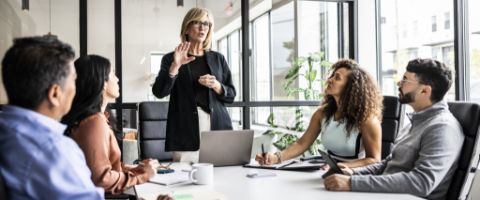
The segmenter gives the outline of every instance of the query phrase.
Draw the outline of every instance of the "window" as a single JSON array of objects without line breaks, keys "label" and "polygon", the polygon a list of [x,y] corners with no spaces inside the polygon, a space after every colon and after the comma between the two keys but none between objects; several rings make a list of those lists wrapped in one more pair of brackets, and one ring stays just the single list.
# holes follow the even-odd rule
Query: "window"
[{"label": "window", "polygon": [[[262,129],[267,130],[268,128],[265,124],[268,124],[268,117],[270,113],[274,113],[273,116],[274,120],[273,121],[276,126],[289,130],[292,130],[292,132],[302,133],[307,127],[311,117],[318,107],[319,106],[293,106],[289,107],[256,107],[251,109],[252,116],[259,115],[256,113],[265,113],[265,115],[260,115],[263,117],[255,118],[258,120],[254,123],[257,129]],[[299,109],[299,118],[297,119],[295,115]],[[265,125],[263,126],[257,126],[259,125]]]},{"label": "window", "polygon": [[228,54],[228,38],[226,37],[222,38],[218,43],[218,51],[223,55],[224,55],[227,60],[228,61],[229,61]]},{"label": "window", "polygon": [[480,6],[480,1],[472,0],[469,3],[469,29],[469,54],[470,56],[468,73],[467,74],[467,78],[469,78],[469,86],[467,85],[469,92],[470,96],[468,100],[480,103],[480,43],[480,24],[476,20],[480,18],[480,13],[472,6]]},{"label": "window", "polygon": [[[436,12],[445,13],[453,13],[453,5],[452,0],[439,0],[434,4],[412,0],[397,1],[393,0],[382,0],[380,11],[382,16],[389,20],[389,24],[381,24],[381,33],[382,61],[381,66],[382,92],[386,95],[397,95],[398,91],[396,83],[403,74],[408,61],[415,58],[429,58],[436,59],[444,63],[454,72],[454,33],[452,29],[445,30],[444,34],[436,34],[437,28],[437,21]],[[455,87],[453,84],[446,96],[448,100],[455,100]],[[412,34],[402,37],[404,29],[412,29]],[[431,16],[431,18],[423,18],[418,15],[413,15],[410,13],[424,13],[423,16]],[[412,7],[413,3],[417,5]],[[431,27],[426,25],[431,24]],[[404,26],[411,26],[411,28]]]},{"label": "window", "polygon": [[238,30],[230,34],[228,38],[229,46],[229,51],[227,55],[226,51],[224,55],[227,57],[228,54],[228,62],[230,69],[232,77],[232,81],[235,87],[237,93],[236,100],[237,101],[241,101],[242,99],[241,74],[241,64],[240,59],[241,61],[240,39],[240,31]]},{"label": "window", "polygon": [[444,25],[444,29],[446,30],[450,29],[450,21],[451,23],[450,17],[450,13],[448,12],[446,12],[444,16],[445,18]]},{"label": "window", "polygon": [[[312,92],[307,94],[301,93],[292,93],[288,96],[285,87],[287,81],[286,76],[298,57],[306,58],[321,52],[324,57],[323,60],[334,62],[340,57],[349,57],[349,24],[348,17],[349,7],[347,3],[315,1],[293,1],[282,5],[259,17],[252,22],[252,38],[251,95],[251,101],[317,100],[322,90],[321,77],[325,76],[327,72],[319,63],[314,61],[312,67],[316,72],[316,78],[310,83],[305,77],[306,67],[301,68],[299,76],[292,84],[292,91],[301,88],[306,88],[311,86]],[[271,111],[278,107],[260,107],[252,110],[252,123],[265,125]],[[285,112],[279,112],[275,118],[292,119],[292,115]],[[283,123],[281,127],[286,127],[289,123]],[[339,16],[340,10],[344,14]]]},{"label": "window", "polygon": [[276,9],[271,12],[271,20],[272,58],[272,62],[273,72],[272,76],[273,80],[273,100],[292,100],[295,98],[292,96],[288,96],[284,89],[285,80],[284,78],[287,74],[288,71],[291,66],[291,63],[295,56],[295,47],[296,49],[294,26],[294,13],[293,2],[291,2],[277,9]]},{"label": "window", "polygon": [[269,19],[269,15],[265,14],[254,21],[252,30],[253,34],[253,39],[252,37],[253,44],[252,49],[253,53],[252,60],[253,65],[252,72],[252,100],[259,101],[267,101],[271,100],[271,82],[270,73],[271,75],[270,66],[270,50]]},{"label": "window", "polygon": [[[252,86],[251,99],[254,101],[271,101],[271,85],[271,78],[270,53],[270,44],[269,17],[268,13],[263,15],[254,21],[253,22],[252,30],[253,36],[252,40],[253,44],[252,49],[253,57],[252,64],[253,62],[252,71]],[[268,117],[269,113],[268,111],[261,110],[258,112],[253,112],[252,116],[253,118],[252,123],[264,123]]]},{"label": "window", "polygon": [[[163,57],[166,54],[159,52],[151,52],[150,55],[150,72],[149,81],[152,86],[155,81],[155,79],[159,72],[161,67],[161,61]],[[152,94],[154,93],[149,92],[147,95],[147,99],[148,101],[152,101],[159,100]],[[146,62],[145,57],[139,62],[142,64]],[[167,99],[162,99],[165,100]]]}]

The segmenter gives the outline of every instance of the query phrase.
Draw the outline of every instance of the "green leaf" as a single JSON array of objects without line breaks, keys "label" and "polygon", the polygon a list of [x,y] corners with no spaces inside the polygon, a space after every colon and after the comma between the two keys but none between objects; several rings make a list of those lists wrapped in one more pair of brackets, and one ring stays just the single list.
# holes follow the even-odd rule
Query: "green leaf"
[{"label": "green leaf", "polygon": [[282,135],[286,133],[284,133],[279,131],[275,131],[270,129],[268,130],[262,134],[265,135],[274,136],[277,135]]},{"label": "green leaf", "polygon": [[291,134],[284,134],[279,140],[273,143],[273,144],[276,148],[280,150],[284,150],[285,148],[289,146],[295,142],[299,139],[298,136]]},{"label": "green leaf", "polygon": [[268,117],[267,122],[270,126],[271,127],[276,128],[279,126],[275,125],[274,120],[274,114],[272,113],[270,113],[269,117]]},{"label": "green leaf", "polygon": [[295,65],[291,67],[287,73],[285,77],[285,79],[290,79],[294,77],[296,74],[298,77],[298,73],[300,69],[300,66],[296,65]]},{"label": "green leaf", "polygon": [[319,149],[321,144],[321,140],[320,139],[316,139],[309,148],[308,150],[311,155],[315,155],[319,154],[317,150]]},{"label": "green leaf", "polygon": [[316,79],[317,71],[315,70],[310,71],[309,73],[307,73],[305,78],[310,82],[312,82]]}]

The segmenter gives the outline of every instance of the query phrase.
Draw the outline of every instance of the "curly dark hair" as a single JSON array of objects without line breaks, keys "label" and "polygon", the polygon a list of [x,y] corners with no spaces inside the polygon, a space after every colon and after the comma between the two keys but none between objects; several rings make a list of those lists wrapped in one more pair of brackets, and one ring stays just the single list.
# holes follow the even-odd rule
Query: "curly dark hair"
[{"label": "curly dark hair", "polygon": [[380,120],[382,119],[383,99],[376,82],[370,74],[360,67],[354,60],[348,59],[341,59],[332,66],[333,73],[334,72],[341,68],[344,68],[351,71],[344,89],[341,95],[340,100],[342,106],[339,109],[333,96],[329,95],[324,95],[321,105],[324,109],[324,112],[326,119],[327,124],[337,110],[340,109],[340,123],[346,123],[347,136],[349,137],[351,132],[355,127],[359,130],[363,123],[369,118],[375,116]]}]

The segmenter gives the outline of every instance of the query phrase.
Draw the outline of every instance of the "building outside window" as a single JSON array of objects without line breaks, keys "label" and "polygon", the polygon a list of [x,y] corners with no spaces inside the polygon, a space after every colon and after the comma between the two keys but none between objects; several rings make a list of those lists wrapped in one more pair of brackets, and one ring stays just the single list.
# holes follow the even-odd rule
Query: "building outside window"
[{"label": "building outside window", "polygon": [[446,30],[450,29],[450,22],[451,24],[450,16],[450,12],[446,12],[444,16],[445,20],[444,18],[445,22],[444,20],[444,29]]},{"label": "building outside window", "polygon": [[480,23],[478,23],[478,19],[480,19],[480,14],[477,9],[480,5],[480,1],[474,0],[470,0],[468,8],[469,18],[469,26],[468,28],[469,32],[468,37],[469,35],[469,54],[470,58],[469,63],[469,67],[467,75],[469,85],[467,85],[469,92],[469,97],[467,100],[476,102],[480,104],[480,42]]},{"label": "building outside window", "polygon": [[[443,62],[453,70],[455,69],[454,62],[455,58],[453,46],[454,46],[454,33],[452,29],[445,30],[441,34],[437,33],[437,19],[438,13],[445,13],[445,16],[453,11],[453,0],[426,0],[422,1],[408,0],[397,1],[395,0],[382,0],[380,12],[382,18],[386,18],[389,23],[381,24],[382,72],[381,71],[382,85],[382,92],[386,95],[398,95],[398,88],[396,84],[403,74],[408,61],[415,58],[428,58],[437,59]],[[455,100],[455,87],[453,84],[447,95],[447,100]],[[407,24],[413,24],[412,33],[403,38],[403,30],[408,29]],[[412,15],[409,13],[420,13],[417,15]],[[417,5],[412,8],[412,4]]]}]

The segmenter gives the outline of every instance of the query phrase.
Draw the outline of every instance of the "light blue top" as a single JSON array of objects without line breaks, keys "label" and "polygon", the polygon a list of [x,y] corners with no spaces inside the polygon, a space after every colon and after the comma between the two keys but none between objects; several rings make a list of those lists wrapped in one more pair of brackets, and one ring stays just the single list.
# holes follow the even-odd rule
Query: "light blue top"
[{"label": "light blue top", "polygon": [[8,193],[8,199],[103,199],[104,190],[100,188],[96,188],[90,179],[91,173],[86,164],[85,158],[82,152],[76,143],[71,139],[63,135],[66,126],[53,119],[33,111],[13,106],[4,106],[0,114],[0,173],[5,183]]},{"label": "light blue top", "polygon": [[333,120],[333,116],[327,124],[326,118],[322,120],[321,133],[321,140],[323,145],[329,152],[333,157],[339,160],[345,161],[352,160],[365,157],[365,151],[361,139],[361,135],[358,129],[354,128],[351,132],[349,137],[346,130],[346,123],[341,123],[338,121]]}]

